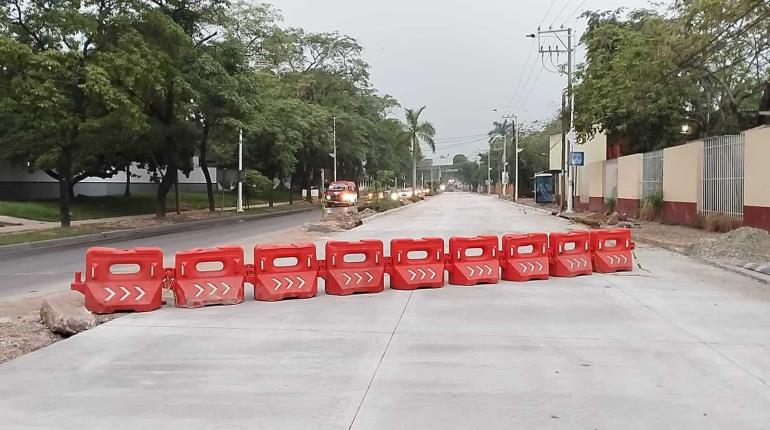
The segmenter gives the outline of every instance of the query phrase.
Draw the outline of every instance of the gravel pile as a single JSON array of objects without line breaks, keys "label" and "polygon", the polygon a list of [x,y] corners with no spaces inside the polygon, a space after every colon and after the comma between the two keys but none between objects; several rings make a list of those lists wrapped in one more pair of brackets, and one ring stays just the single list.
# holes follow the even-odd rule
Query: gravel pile
[{"label": "gravel pile", "polygon": [[770,233],[764,230],[750,227],[742,227],[713,238],[702,239],[685,248],[685,254],[709,259],[728,260],[736,262],[770,262]]}]

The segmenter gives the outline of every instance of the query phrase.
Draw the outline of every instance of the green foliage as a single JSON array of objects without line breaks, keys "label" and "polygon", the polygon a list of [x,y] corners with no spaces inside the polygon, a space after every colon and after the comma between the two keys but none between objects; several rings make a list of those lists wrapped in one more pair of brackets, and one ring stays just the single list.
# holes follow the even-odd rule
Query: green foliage
[{"label": "green foliage", "polygon": [[656,191],[643,198],[640,203],[640,219],[647,221],[652,221],[656,220],[662,211],[664,198],[662,188],[658,188]]},{"label": "green foliage", "polygon": [[660,13],[647,10],[600,12],[587,13],[589,27],[580,40],[587,48],[586,63],[577,68],[578,83],[575,88],[576,129],[584,139],[604,131],[612,138],[620,138],[629,140],[631,152],[641,152],[666,147],[686,139],[681,130],[684,124],[691,124],[700,136],[733,134],[758,123],[757,115],[762,87],[770,104],[770,40],[765,35],[770,22],[770,4],[751,0],[739,0],[728,3],[708,0],[689,0],[675,3],[669,11]]},{"label": "green foliage", "polygon": [[[378,94],[369,81],[369,66],[362,58],[363,49],[354,38],[334,32],[314,33],[295,28],[282,28],[280,13],[268,5],[244,1],[208,0],[117,0],[106,2],[99,0],[35,2],[8,0],[0,38],[0,141],[4,151],[0,156],[18,164],[30,162],[61,182],[60,217],[64,226],[69,223],[69,195],[77,182],[88,176],[109,177],[134,162],[152,171],[158,186],[155,202],[157,216],[165,216],[168,192],[178,180],[178,172],[190,173],[193,156],[197,156],[209,186],[208,206],[214,208],[213,188],[206,169],[210,159],[219,166],[232,168],[237,165],[237,141],[242,130],[245,164],[259,172],[258,188],[274,179],[289,180],[307,189],[319,181],[319,170],[332,168],[332,119],[336,117],[337,164],[340,178],[360,181],[365,171],[390,171],[400,175],[408,170],[411,158],[409,137],[402,122],[389,116],[399,104],[390,96]],[[429,123],[419,122],[412,136],[431,146],[435,130]]]}]

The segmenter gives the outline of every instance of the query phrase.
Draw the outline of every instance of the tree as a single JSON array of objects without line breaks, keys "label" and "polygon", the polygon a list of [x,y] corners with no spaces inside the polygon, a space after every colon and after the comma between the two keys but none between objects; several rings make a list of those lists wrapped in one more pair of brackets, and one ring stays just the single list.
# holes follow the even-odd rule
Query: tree
[{"label": "tree", "polygon": [[770,41],[767,36],[767,29],[770,25],[770,4],[751,0],[726,2],[699,0],[676,1],[666,14],[646,10],[599,12],[586,13],[590,23],[581,40],[587,47],[586,63],[577,68],[578,83],[575,88],[576,128],[583,138],[587,138],[598,132],[606,132],[610,138],[629,140],[631,153],[671,146],[683,140],[682,124],[693,123],[701,137],[737,133],[760,122],[757,111],[762,105],[762,91],[770,104]]},{"label": "tree", "polygon": [[433,125],[429,122],[420,120],[420,116],[426,108],[426,105],[417,110],[406,109],[405,114],[405,128],[411,144],[412,168],[412,190],[416,189],[417,177],[417,159],[422,156],[420,144],[426,144],[434,154],[436,149],[434,139],[436,131]]},{"label": "tree", "polygon": [[112,84],[115,68],[120,59],[114,52],[126,27],[126,15],[131,12],[132,2],[120,0],[108,2],[95,0],[46,2],[27,2],[20,0],[8,0],[7,35],[0,36],[0,62],[4,65],[0,74],[0,122],[5,125],[0,133],[0,142],[5,150],[3,156],[17,162],[30,162],[58,181],[61,226],[70,226],[70,202],[74,195],[74,185],[89,176],[109,177],[122,167],[111,163],[127,135],[141,133],[145,127],[143,115],[126,93]]}]

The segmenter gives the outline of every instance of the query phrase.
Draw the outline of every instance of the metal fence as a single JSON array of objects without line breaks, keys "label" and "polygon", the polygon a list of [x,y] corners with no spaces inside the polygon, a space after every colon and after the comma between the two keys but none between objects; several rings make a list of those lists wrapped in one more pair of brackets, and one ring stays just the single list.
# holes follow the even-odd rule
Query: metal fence
[{"label": "metal fence", "polygon": [[644,153],[642,157],[642,171],[640,189],[641,187],[641,198],[643,199],[656,192],[657,191],[662,189],[663,179],[663,150]]},{"label": "metal fence", "polygon": [[616,199],[618,194],[618,162],[617,158],[612,160],[605,160],[603,167],[603,199]]},{"label": "metal fence", "polygon": [[744,162],[744,134],[715,137],[704,139],[702,153],[701,182],[698,205],[698,212],[702,214],[719,213],[739,218],[743,218]]}]

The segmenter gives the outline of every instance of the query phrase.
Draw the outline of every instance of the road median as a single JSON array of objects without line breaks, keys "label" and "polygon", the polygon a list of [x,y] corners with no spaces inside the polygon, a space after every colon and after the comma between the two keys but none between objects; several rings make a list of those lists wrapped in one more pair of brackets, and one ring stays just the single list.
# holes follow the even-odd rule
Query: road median
[{"label": "road median", "polygon": [[0,256],[20,255],[38,252],[38,251],[87,244],[94,244],[110,240],[143,238],[199,229],[216,226],[233,224],[290,215],[307,212],[319,209],[314,205],[303,205],[293,209],[281,209],[270,212],[263,212],[254,214],[232,215],[198,220],[194,220],[144,227],[107,230],[95,233],[48,240],[41,240],[0,246]]}]

